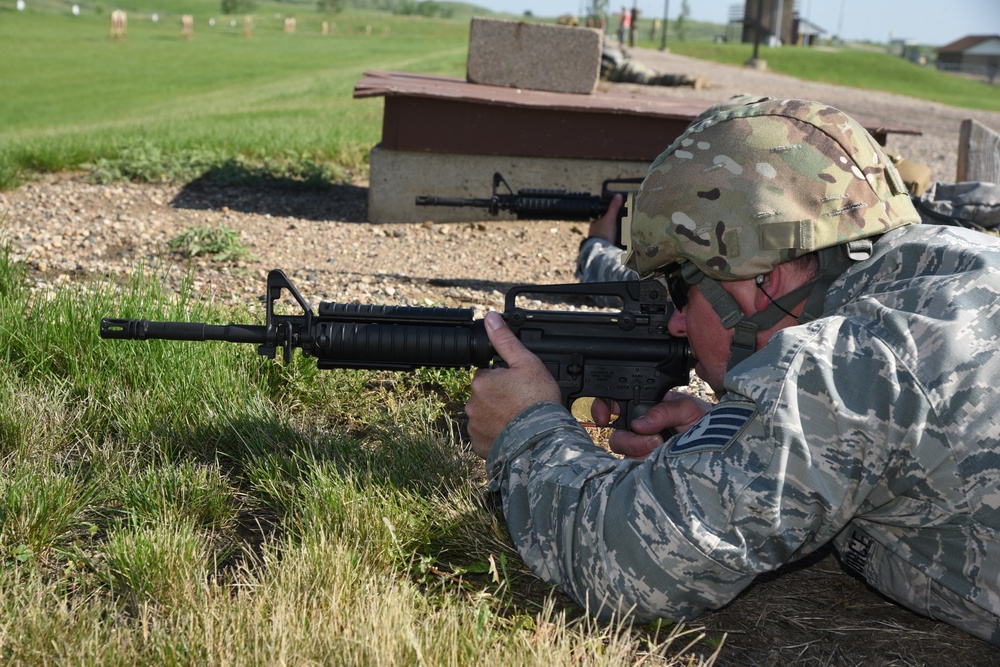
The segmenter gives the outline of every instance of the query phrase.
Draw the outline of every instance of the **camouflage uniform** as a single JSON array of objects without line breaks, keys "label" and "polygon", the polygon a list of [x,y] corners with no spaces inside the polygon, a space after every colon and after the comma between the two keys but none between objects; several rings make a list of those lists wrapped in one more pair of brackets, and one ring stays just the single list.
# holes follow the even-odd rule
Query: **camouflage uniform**
[{"label": "camouflage uniform", "polygon": [[660,73],[633,59],[628,55],[605,46],[602,52],[600,75],[602,79],[612,82],[662,86],[688,86],[701,89],[707,86],[707,80],[701,77],[691,77],[679,74]]},{"label": "camouflage uniform", "polygon": [[[867,180],[881,203],[863,209],[841,198],[833,230],[889,228],[875,242],[869,258],[849,265],[826,290],[818,318],[778,331],[765,346],[727,372],[723,400],[688,431],[669,440],[643,461],[621,460],[600,449],[562,406],[542,402],[530,407],[509,423],[494,444],[487,462],[491,487],[501,492],[511,535],[528,566],[599,616],[630,614],[641,620],[657,618],[688,619],[727,603],[758,576],[804,556],[832,541],[846,566],[860,573],[873,587],[915,611],[952,624],[1000,646],[1000,420],[997,416],[1000,330],[1000,240],[966,229],[911,224],[917,217],[901,203],[906,190],[891,168],[882,176],[840,164],[859,183],[840,184],[850,193]],[[766,270],[758,255],[771,256],[771,266],[794,256],[782,234],[732,235],[724,222],[705,227],[674,211],[678,201],[642,219],[643,206],[653,204],[666,154],[654,164],[635,204],[638,269],[644,274],[656,271],[656,261],[719,255],[704,267],[723,277]],[[839,112],[818,106],[791,112],[854,150],[867,150],[866,134]],[[684,172],[690,177],[727,179],[738,189],[741,161],[721,157],[722,170]],[[791,217],[809,245],[835,244],[792,212]],[[788,232],[780,201],[796,194],[775,192],[770,218]],[[769,137],[765,145],[816,145],[816,137]],[[667,150],[684,149],[687,138],[712,143],[695,128]],[[728,196],[710,188],[698,190],[713,202]],[[813,167],[829,163],[807,153],[798,153]],[[884,165],[885,157],[877,149],[863,158]],[[793,184],[812,200],[809,183]],[[821,181],[840,175],[820,169]],[[781,101],[764,110],[782,114]],[[756,133],[774,127],[748,124]],[[770,173],[768,166],[757,163],[757,173]]]},{"label": "camouflage uniform", "polygon": [[931,224],[941,224],[965,227],[988,233],[1000,235],[1000,184],[987,182],[970,181],[950,184],[937,182],[933,183],[922,196],[913,198],[914,204],[924,223]]},{"label": "camouflage uniform", "polygon": [[575,276],[583,283],[620,281],[637,279],[637,273],[623,265],[622,258],[624,251],[613,243],[599,237],[588,237],[581,243],[578,255]]},{"label": "camouflage uniform", "polygon": [[[581,283],[608,282],[637,280],[638,276],[634,271],[623,265],[622,260],[624,251],[613,243],[600,237],[588,237],[581,242],[578,254],[575,276]],[[605,308],[613,308],[619,304],[619,300],[613,297],[591,295],[590,299],[598,306]]]}]

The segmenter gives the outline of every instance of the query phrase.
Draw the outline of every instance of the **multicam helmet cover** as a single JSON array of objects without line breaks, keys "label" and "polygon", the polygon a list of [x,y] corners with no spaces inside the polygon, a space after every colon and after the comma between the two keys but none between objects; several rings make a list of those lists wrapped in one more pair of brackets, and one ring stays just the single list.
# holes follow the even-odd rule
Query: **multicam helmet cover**
[{"label": "multicam helmet cover", "polygon": [[734,280],[768,273],[775,265],[813,251],[880,234],[919,219],[900,177],[880,147],[861,125],[834,107],[804,100],[766,100],[726,110],[695,123],[655,160],[633,201],[623,234],[630,247],[625,263],[645,277],[675,264],[691,261],[707,276],[719,280]]}]

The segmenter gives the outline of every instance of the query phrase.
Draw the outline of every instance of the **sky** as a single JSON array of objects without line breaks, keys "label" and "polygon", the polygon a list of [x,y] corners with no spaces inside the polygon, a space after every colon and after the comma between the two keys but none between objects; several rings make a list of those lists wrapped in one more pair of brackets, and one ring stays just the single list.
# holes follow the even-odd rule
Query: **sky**
[{"label": "sky", "polygon": [[[797,0],[799,14],[830,34],[840,34],[844,39],[885,43],[892,39],[913,39],[922,44],[941,46],[971,34],[1000,34],[1000,0]],[[474,4],[493,10],[520,14],[529,9],[535,16],[556,16],[564,14],[580,14],[589,3],[584,0],[469,0]],[[743,0],[689,0],[690,19],[725,24],[728,19],[730,5],[744,5]],[[665,7],[669,6],[669,20],[676,20],[683,0],[611,0],[611,8],[618,12],[623,4],[639,8],[640,17],[662,18]]]}]

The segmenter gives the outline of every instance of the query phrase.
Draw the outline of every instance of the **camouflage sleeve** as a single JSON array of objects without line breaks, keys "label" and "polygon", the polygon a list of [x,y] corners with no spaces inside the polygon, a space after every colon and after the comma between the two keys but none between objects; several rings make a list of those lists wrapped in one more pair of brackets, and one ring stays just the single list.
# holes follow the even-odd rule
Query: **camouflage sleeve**
[{"label": "camouflage sleeve", "polygon": [[670,467],[658,456],[643,462],[618,459],[595,445],[586,432],[564,408],[555,404],[536,404],[512,421],[495,443],[487,463],[493,489],[501,492],[510,533],[526,564],[543,580],[557,585],[591,613],[603,618],[627,614],[644,621],[656,618],[690,619],[708,608],[720,607],[751,582],[753,574],[736,571],[711,556],[719,538],[702,531],[684,501]]},{"label": "camouflage sleeve", "polygon": [[[881,478],[889,452],[888,443],[903,435],[904,424],[877,423],[887,402],[897,400],[898,418],[927,418],[926,407],[916,392],[903,396],[890,354],[882,346],[865,360],[852,359],[849,373],[837,374],[826,353],[847,351],[857,339],[840,340],[836,325],[832,331],[810,331],[810,343],[790,339],[768,351],[742,376],[745,380],[690,430],[668,441],[644,461],[620,460],[597,447],[566,410],[550,404],[534,405],[509,424],[493,446],[488,463],[493,486],[501,491],[510,532],[526,563],[542,578],[563,588],[570,596],[602,617],[629,612],[640,620],[656,618],[689,619],[728,602],[758,575],[807,554],[830,540],[852,520]],[[796,385],[799,377],[809,378],[810,386]],[[857,396],[862,385],[872,390]],[[740,387],[753,398],[738,394]]]},{"label": "camouflage sleeve", "polygon": [[623,281],[637,279],[637,274],[622,264],[623,250],[612,243],[597,237],[590,237],[582,241],[578,255],[576,270],[576,277],[583,283]]},{"label": "camouflage sleeve", "polygon": [[825,318],[783,330],[726,376],[726,397],[687,432],[668,441],[642,462],[618,459],[597,447],[566,410],[555,404],[533,405],[511,422],[494,443],[488,462],[491,486],[501,492],[510,533],[526,563],[546,581],[556,584],[593,613],[686,619],[726,603],[758,575],[806,555],[833,539],[845,563],[883,593],[918,612],[951,623],[1000,646],[1000,429],[995,408],[998,376],[997,245],[991,236],[962,230],[914,226],[894,240],[906,252],[886,252],[830,290]]}]

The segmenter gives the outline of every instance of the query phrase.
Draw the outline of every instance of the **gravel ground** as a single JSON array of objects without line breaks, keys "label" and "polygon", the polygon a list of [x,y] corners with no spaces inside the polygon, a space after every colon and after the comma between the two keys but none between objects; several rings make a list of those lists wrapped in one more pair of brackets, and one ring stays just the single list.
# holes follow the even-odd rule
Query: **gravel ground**
[{"label": "gravel ground", "polygon": [[[518,282],[572,282],[572,257],[586,226],[569,223],[391,224],[372,225],[365,222],[366,192],[364,185],[335,187],[330,191],[291,192],[280,189],[188,185],[90,184],[84,174],[49,175],[0,196],[0,210],[7,210],[7,232],[15,259],[27,262],[38,288],[91,276],[131,274],[140,264],[158,269],[173,288],[193,269],[195,292],[224,303],[253,302],[263,293],[268,269],[283,268],[309,302],[335,301],[501,308],[505,289]],[[191,260],[169,250],[166,244],[192,226],[224,226],[236,229],[253,258],[233,263],[216,262],[202,256]]]},{"label": "gravel ground", "polygon": [[[84,174],[47,175],[14,191],[0,194],[0,211],[6,212],[7,234],[15,259],[27,261],[37,285],[44,286],[95,275],[121,275],[141,264],[158,267],[172,286],[193,267],[196,291],[224,302],[250,302],[263,292],[266,273],[272,267],[282,267],[312,304],[321,300],[471,306],[479,310],[502,307],[502,295],[511,284],[571,282],[575,251],[587,227],[581,223],[484,221],[476,224],[370,224],[366,222],[366,182],[337,186],[327,192],[290,192],[283,189],[219,187],[197,181],[186,185],[90,184]],[[782,75],[714,64],[652,50],[634,49],[632,54],[655,69],[707,77],[712,84],[703,89],[642,87],[615,83],[651,94],[702,100],[707,106],[739,92],[786,97],[796,96],[822,100],[849,112],[886,120],[921,131],[922,136],[890,135],[889,146],[904,155],[932,167],[935,181],[954,181],[959,122],[968,116],[1000,129],[1000,113],[976,112],[894,95],[799,81]],[[232,265],[197,259],[191,262],[166,250],[166,242],[195,225],[224,225],[238,230],[254,258]]]},{"label": "gravel ground", "polygon": [[[320,300],[474,307],[478,312],[502,307],[504,291],[513,284],[571,282],[576,249],[586,229],[581,223],[486,221],[474,224],[371,224],[366,221],[366,182],[337,186],[326,192],[292,192],[275,188],[230,188],[194,183],[184,185],[90,184],[84,174],[48,175],[0,196],[0,212],[14,259],[28,263],[34,287],[42,289],[65,282],[128,274],[141,265],[157,268],[167,286],[176,287],[190,270],[196,293],[222,303],[259,303],[268,269],[282,267],[313,306]],[[856,665],[997,664],[998,651],[945,625],[921,619],[883,600],[846,574],[830,556],[756,586],[732,605],[702,619],[713,632],[730,632],[722,664]],[[923,136],[890,135],[889,146],[907,157],[932,166],[935,181],[954,181],[960,120],[971,117],[1000,130],[1000,113],[969,111],[895,95],[803,82],[776,74],[714,64],[637,48],[632,55],[658,70],[708,77],[712,84],[704,89],[644,89],[644,93],[705,101],[705,107],[736,93],[819,99],[854,114],[883,119],[921,131]],[[254,258],[233,264],[182,258],[166,250],[166,242],[195,225],[224,225],[238,230]]]}]

